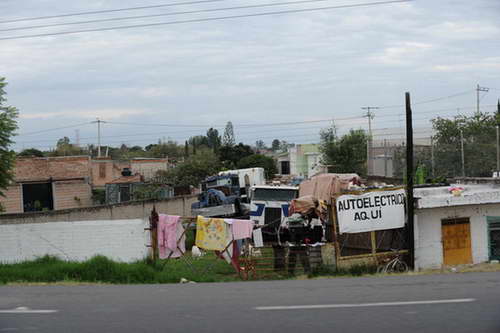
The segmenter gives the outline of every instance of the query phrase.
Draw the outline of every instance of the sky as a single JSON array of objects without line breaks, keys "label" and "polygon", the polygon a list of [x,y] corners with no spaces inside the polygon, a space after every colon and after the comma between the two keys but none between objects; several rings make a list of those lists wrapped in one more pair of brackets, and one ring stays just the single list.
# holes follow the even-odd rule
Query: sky
[{"label": "sky", "polygon": [[[274,138],[295,143],[319,142],[319,130],[335,123],[340,135],[352,128],[368,129],[368,120],[362,107],[374,106],[372,125],[376,139],[403,135],[405,126],[404,105],[405,92],[411,92],[415,137],[427,137],[432,133],[430,119],[476,112],[476,85],[490,89],[480,92],[480,110],[493,113],[500,94],[500,0],[423,0],[215,20],[203,19],[291,10],[361,4],[376,2],[368,0],[324,0],[305,3],[179,14],[183,12],[289,2],[298,0],[222,0],[184,4],[189,0],[74,0],[1,0],[0,5],[0,77],[7,78],[7,104],[19,108],[19,129],[14,148],[18,150],[34,147],[45,150],[54,147],[58,139],[65,136],[84,145],[97,143],[97,118],[102,119],[102,144],[117,146],[122,144],[143,146],[163,140],[173,140],[182,143],[191,136],[203,134],[212,126],[222,133],[227,122],[233,122],[236,140],[249,144],[261,139],[269,145]],[[80,30],[183,21],[192,22],[91,32],[11,39],[7,38]],[[163,7],[9,22],[13,20],[155,5]],[[119,18],[106,22],[80,23],[77,22]],[[120,18],[161,14],[162,16],[127,19]],[[49,27],[36,27],[61,23],[74,23]]]}]

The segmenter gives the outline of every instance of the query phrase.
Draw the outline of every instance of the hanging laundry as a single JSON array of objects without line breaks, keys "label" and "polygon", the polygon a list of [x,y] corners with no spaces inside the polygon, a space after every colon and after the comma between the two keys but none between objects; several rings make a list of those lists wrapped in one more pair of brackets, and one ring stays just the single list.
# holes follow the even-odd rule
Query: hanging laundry
[{"label": "hanging laundry", "polygon": [[228,232],[226,223],[223,219],[217,218],[205,218],[199,215],[197,218],[196,234],[196,238],[195,245],[201,248],[208,250],[214,250],[221,251],[225,249],[227,245]]},{"label": "hanging laundry", "polygon": [[181,256],[185,253],[185,238],[184,229],[180,221],[180,216],[175,216],[160,214],[158,224],[157,235],[159,251],[159,259],[173,258],[177,258]]},{"label": "hanging laundry", "polygon": [[234,241],[235,240],[245,239],[248,238],[252,238],[252,234],[255,222],[252,220],[247,220],[231,219],[231,228]]},{"label": "hanging laundry", "polygon": [[253,231],[254,248],[255,247],[263,247],[264,245],[263,241],[262,228],[258,228]]}]

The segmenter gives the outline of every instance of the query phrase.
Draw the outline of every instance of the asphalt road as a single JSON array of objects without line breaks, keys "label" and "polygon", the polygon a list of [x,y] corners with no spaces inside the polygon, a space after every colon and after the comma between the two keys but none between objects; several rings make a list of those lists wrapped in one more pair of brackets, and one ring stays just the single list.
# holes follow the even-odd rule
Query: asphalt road
[{"label": "asphalt road", "polygon": [[454,332],[500,332],[500,273],[468,273],[443,275],[354,278],[344,278],[312,280],[197,284],[155,285],[20,286],[0,286],[0,332],[260,332]]}]

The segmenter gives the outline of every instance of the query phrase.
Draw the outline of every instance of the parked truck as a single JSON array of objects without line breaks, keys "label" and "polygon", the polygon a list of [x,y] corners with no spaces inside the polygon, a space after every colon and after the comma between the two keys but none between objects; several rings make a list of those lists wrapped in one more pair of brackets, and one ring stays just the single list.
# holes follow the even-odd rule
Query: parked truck
[{"label": "parked truck", "polygon": [[245,203],[249,203],[248,193],[252,186],[265,185],[265,177],[264,168],[259,167],[255,168],[251,168],[223,171],[219,172],[219,175],[238,175],[238,178],[240,186],[240,192],[241,202]]},{"label": "parked truck", "polygon": [[241,216],[247,214],[248,209],[241,203],[239,177],[237,174],[227,174],[208,177],[201,185],[202,192],[198,195],[198,201],[192,204],[191,209],[193,216],[201,215],[207,217],[232,217]]}]

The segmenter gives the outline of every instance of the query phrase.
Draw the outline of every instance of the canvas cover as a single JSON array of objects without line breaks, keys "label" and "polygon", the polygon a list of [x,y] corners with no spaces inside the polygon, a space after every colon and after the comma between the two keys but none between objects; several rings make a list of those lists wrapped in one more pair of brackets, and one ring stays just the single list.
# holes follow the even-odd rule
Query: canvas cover
[{"label": "canvas cover", "polygon": [[312,196],[317,199],[326,201],[327,203],[331,203],[333,195],[340,193],[349,188],[349,183],[360,184],[360,178],[356,173],[348,174],[343,174],[327,173],[315,176],[308,180],[302,182],[299,187],[299,197],[308,196]]}]

